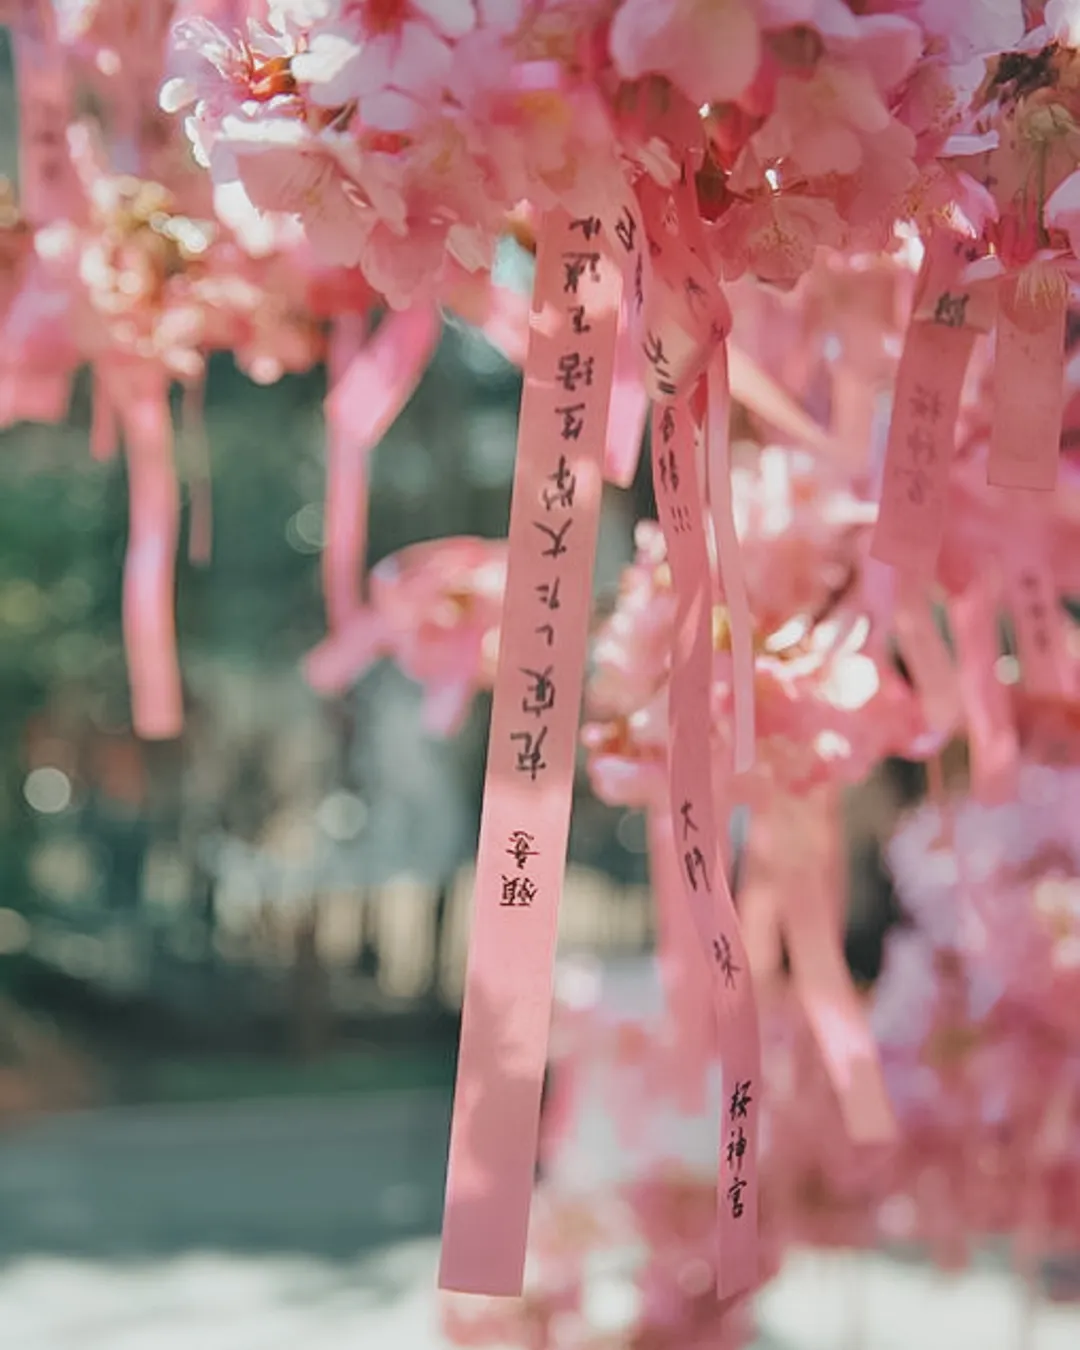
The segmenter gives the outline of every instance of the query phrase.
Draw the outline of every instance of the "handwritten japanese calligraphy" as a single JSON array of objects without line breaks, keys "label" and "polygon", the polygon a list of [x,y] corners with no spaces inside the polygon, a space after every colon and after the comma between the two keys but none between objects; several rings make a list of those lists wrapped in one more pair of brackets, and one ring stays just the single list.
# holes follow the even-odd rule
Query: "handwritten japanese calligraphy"
[{"label": "handwritten japanese calligraphy", "polygon": [[963,382],[975,339],[973,329],[918,320],[910,325],[898,376],[884,472],[881,505],[872,545],[873,556],[921,579],[933,573],[944,529],[949,470],[953,459],[955,428]]},{"label": "handwritten japanese calligraphy", "polygon": [[[550,1013],[558,903],[563,883],[590,607],[605,444],[625,249],[606,218],[552,213],[540,232],[509,531],[509,559],[492,714],[447,1185],[440,1278],[441,1287],[490,1295],[517,1295],[521,1291]],[[514,1064],[514,1092],[504,1092],[506,1064]]]},{"label": "handwritten japanese calligraphy", "polygon": [[756,1276],[756,1164],[757,1110],[749,1086],[758,1075],[759,1047],[755,1007],[748,975],[748,964],[726,880],[713,791],[712,749],[703,728],[710,727],[713,652],[711,582],[704,524],[704,507],[697,476],[693,423],[687,402],[671,400],[654,406],[652,448],[658,512],[665,535],[677,604],[670,687],[669,782],[674,843],[682,893],[709,965],[722,1064],[738,1086],[742,1143],[730,1152],[727,1122],[720,1146],[718,1291],[724,1298],[750,1285]]}]

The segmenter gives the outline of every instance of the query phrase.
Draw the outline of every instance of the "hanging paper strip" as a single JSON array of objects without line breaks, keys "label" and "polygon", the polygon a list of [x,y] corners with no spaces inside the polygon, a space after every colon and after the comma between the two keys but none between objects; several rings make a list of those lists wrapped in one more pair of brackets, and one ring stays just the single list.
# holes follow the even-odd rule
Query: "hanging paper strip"
[{"label": "hanging paper strip", "polygon": [[602,471],[621,282],[602,223],[594,217],[575,221],[558,212],[545,221],[539,242],[509,531],[509,561],[491,725],[451,1138],[439,1282],[442,1288],[493,1295],[521,1294],[550,1015],[558,910],[564,874],[602,482]]},{"label": "hanging paper strip", "polygon": [[871,546],[871,556],[916,578],[929,579],[934,573],[943,536],[958,414],[966,373],[977,334],[989,328],[994,314],[994,292],[984,287],[960,285],[966,242],[947,231],[939,231],[929,240],[916,291],[916,300],[897,377],[883,476],[879,515]]},{"label": "hanging paper strip", "polygon": [[1002,279],[998,313],[994,371],[994,411],[988,461],[988,481],[998,486],[1051,492],[1056,484],[1064,403],[1064,368],[1065,326],[1069,292],[1064,278],[1044,291],[1027,292],[1018,278]]},{"label": "hanging paper strip", "polygon": [[898,375],[885,464],[880,510],[871,548],[872,556],[914,577],[930,578],[935,570],[945,524],[950,468],[953,460],[955,431],[964,379],[975,340],[975,332],[946,323],[914,321],[909,329]]},{"label": "hanging paper strip", "polygon": [[940,736],[950,736],[955,730],[961,715],[960,693],[955,667],[944,639],[937,625],[925,587],[905,576],[901,582],[893,618],[900,652],[923,703],[929,725]]},{"label": "hanging paper strip", "polygon": [[755,752],[755,661],[753,642],[753,625],[739,543],[734,524],[730,455],[730,394],[726,342],[721,343],[709,367],[707,379],[708,416],[707,425],[708,467],[708,495],[722,591],[727,607],[731,641],[734,720],[734,773],[746,773],[753,767]]},{"label": "hanging paper strip", "polygon": [[435,306],[421,304],[407,310],[388,313],[374,336],[367,342],[365,318],[354,313],[337,319],[332,335],[329,358],[330,391],[325,404],[328,443],[325,518],[326,544],[322,561],[324,595],[329,626],[333,632],[342,629],[363,607],[363,577],[367,547],[369,455],[408,403],[430,361],[441,334],[441,320]]},{"label": "hanging paper strip", "polygon": [[706,458],[703,465],[717,554],[719,587],[726,602],[731,633],[735,772],[745,772],[754,764],[754,677],[753,632],[732,508],[729,447],[730,423],[730,390],[725,342],[730,326],[730,311],[710,269],[691,174],[685,171],[674,197],[674,210],[651,183],[643,187],[643,211],[650,242],[654,273],[650,321],[645,344],[654,398],[667,399],[697,383],[708,405]]},{"label": "hanging paper strip", "polygon": [[757,1230],[758,1226],[757,1150],[759,1104],[762,1091],[758,1025],[749,967],[727,882],[712,778],[711,707],[713,660],[712,591],[692,419],[685,399],[671,398],[654,407],[652,438],[653,470],[660,520],[665,534],[677,603],[669,698],[669,755],[671,813],[685,899],[692,912],[712,983],[723,1084],[720,1153],[717,1294],[723,1300],[753,1288],[758,1278]]},{"label": "hanging paper strip", "polygon": [[205,374],[195,382],[184,387],[181,408],[181,424],[187,457],[186,470],[189,499],[188,558],[193,566],[207,567],[211,561],[213,538],[213,514],[211,453],[205,418]]},{"label": "hanging paper strip", "polygon": [[71,110],[62,49],[59,43],[51,0],[21,0],[13,27],[16,80],[19,104],[19,157],[20,203],[23,216],[37,225],[69,217],[77,190],[67,144],[67,131]]},{"label": "hanging paper strip", "polygon": [[716,1055],[716,1038],[708,966],[702,961],[698,936],[692,915],[683,897],[682,860],[676,850],[674,830],[667,802],[649,809],[647,820],[650,874],[657,929],[657,958],[673,1045],[668,1046],[668,1061],[663,1067],[663,1079],[671,1085],[676,1100],[687,1114],[700,1113],[705,1107],[708,1070]]},{"label": "hanging paper strip", "polygon": [[772,862],[794,982],[838,1099],[849,1138],[856,1144],[885,1144],[895,1141],[898,1127],[887,1094],[876,1044],[846,964],[843,943],[847,888],[843,829],[836,789],[827,787],[797,800],[777,791],[761,817],[755,816],[754,827],[764,832]]},{"label": "hanging paper strip", "polygon": [[1071,699],[1075,693],[1075,680],[1067,643],[1067,621],[1060,599],[1050,554],[1051,521],[1039,508],[1042,498],[1016,502],[1016,530],[1011,547],[1002,557],[1007,602],[1012,618],[1023,686],[1035,697],[1050,699]]},{"label": "hanging paper strip", "polygon": [[[18,99],[18,154],[20,210],[25,219],[37,226],[79,215],[79,192],[68,149],[67,131],[71,114],[70,93],[51,0],[20,0],[12,25],[16,87]],[[6,388],[0,390],[0,426],[21,420],[57,423],[67,418],[73,376],[69,370],[21,370],[5,379]]]},{"label": "hanging paper strip", "polygon": [[995,586],[990,579],[980,578],[949,604],[949,620],[957,654],[960,691],[967,724],[972,795],[986,804],[996,804],[1013,799],[1020,754],[1008,691],[999,679],[998,666],[1001,649]]},{"label": "hanging paper strip", "polygon": [[119,446],[119,430],[116,412],[108,393],[107,382],[99,368],[94,367],[92,379],[92,415],[90,431],[90,449],[92,457],[99,462],[107,462],[114,458]]},{"label": "hanging paper strip", "polygon": [[161,372],[145,369],[135,372],[113,370],[110,394],[119,411],[127,461],[129,493],[129,534],[123,581],[123,628],[131,688],[133,727],[145,739],[169,739],[179,735],[183,725],[183,701],[174,622],[175,561],[179,529],[179,497],[173,458],[172,428],[166,379]]},{"label": "hanging paper strip", "polygon": [[322,557],[322,581],[327,623],[331,631],[341,628],[363,605],[362,569],[365,563],[368,507],[367,449],[352,435],[344,407],[332,396],[364,345],[366,325],[363,315],[351,314],[336,319],[331,333],[327,363],[330,389],[325,408],[327,462],[326,467],[324,524],[325,542]]},{"label": "hanging paper strip", "polygon": [[649,403],[644,381],[644,361],[640,332],[633,314],[633,300],[628,287],[622,301],[612,389],[605,459],[605,476],[608,481],[622,488],[629,488],[632,484],[638,467]]}]

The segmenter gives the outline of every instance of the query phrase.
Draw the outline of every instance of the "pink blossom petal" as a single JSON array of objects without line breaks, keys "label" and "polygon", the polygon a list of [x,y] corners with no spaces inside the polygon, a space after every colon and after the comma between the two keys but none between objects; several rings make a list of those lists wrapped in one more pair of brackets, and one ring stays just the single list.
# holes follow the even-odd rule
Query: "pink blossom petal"
[{"label": "pink blossom petal", "polygon": [[403,27],[391,74],[391,82],[400,89],[417,93],[427,90],[438,91],[448,81],[452,63],[451,48],[429,27],[420,23],[407,23]]},{"label": "pink blossom petal", "polygon": [[[412,0],[412,7],[427,19],[431,27],[446,37],[453,39],[462,37],[473,30],[476,25],[476,14],[472,0]],[[514,0],[504,0],[503,8],[514,9]]]},{"label": "pink blossom petal", "polygon": [[382,89],[364,97],[360,104],[361,117],[367,127],[388,132],[404,132],[414,128],[423,116],[423,107],[417,100],[396,89]]}]

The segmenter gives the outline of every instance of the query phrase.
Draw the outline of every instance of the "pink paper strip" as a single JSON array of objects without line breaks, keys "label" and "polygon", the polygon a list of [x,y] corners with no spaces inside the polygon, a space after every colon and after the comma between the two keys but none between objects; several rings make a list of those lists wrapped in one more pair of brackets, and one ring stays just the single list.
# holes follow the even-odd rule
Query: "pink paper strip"
[{"label": "pink paper strip", "polygon": [[1049,514],[1039,509],[1044,498],[1029,497],[1015,503],[1015,532],[1011,547],[1003,551],[1002,559],[1006,596],[1013,622],[1023,684],[1029,692],[1039,698],[1066,699],[1074,695],[1074,676],[1067,644],[1067,621],[1063,611],[1050,556],[1052,524]]},{"label": "pink paper strip", "polygon": [[838,1099],[849,1138],[860,1145],[892,1143],[897,1138],[897,1124],[886,1090],[876,1043],[846,964],[842,942],[846,902],[846,860],[836,791],[824,789],[798,801],[776,794],[760,827],[769,832],[769,851],[777,866],[775,875],[794,981]]},{"label": "pink paper strip", "polygon": [[708,416],[707,422],[708,496],[716,546],[721,587],[728,613],[732,652],[734,727],[734,773],[747,773],[753,766],[755,755],[755,661],[753,641],[754,632],[740,547],[734,524],[730,456],[730,416],[731,404],[726,345],[721,342],[710,365],[707,378]]},{"label": "pink paper strip", "polygon": [[677,603],[669,698],[669,763],[672,818],[683,866],[683,887],[711,973],[724,1087],[722,1100],[717,1290],[719,1299],[728,1299],[752,1289],[759,1279],[757,1161],[758,1113],[762,1087],[757,1016],[748,961],[727,884],[713,789],[710,727],[713,659],[712,590],[692,422],[685,400],[669,400],[654,406],[652,440],[654,480],[660,519],[666,539]]},{"label": "pink paper strip", "polygon": [[1019,755],[1018,740],[1008,693],[998,676],[998,662],[1001,652],[996,592],[990,581],[980,580],[951,602],[949,608],[950,625],[957,653],[961,696],[968,727],[971,793],[981,801],[992,804],[1010,800],[1014,794]]},{"label": "pink paper strip", "polygon": [[208,567],[212,557],[213,526],[212,473],[209,441],[205,420],[205,384],[202,378],[195,383],[184,386],[181,412],[183,433],[189,458],[187,470],[189,501],[188,559],[193,566]]},{"label": "pink paper strip", "polygon": [[183,726],[183,699],[174,620],[175,561],[179,529],[179,496],[173,460],[172,432],[165,376],[145,370],[129,381],[126,369],[113,373],[112,396],[120,414],[128,468],[130,520],[123,586],[123,627],[131,687],[133,727],[143,739],[170,739],[179,735]]},{"label": "pink paper strip", "polygon": [[510,522],[510,553],[491,726],[449,1161],[439,1285],[445,1289],[492,1295],[519,1295],[522,1285],[550,1013],[558,908],[563,883],[602,483],[602,468],[621,284],[598,223],[556,214],[545,223],[540,236]]},{"label": "pink paper strip", "polygon": [[750,817],[741,863],[737,893],[738,915],[755,987],[759,991],[775,982],[782,973],[782,948],[779,899],[772,873],[771,841],[768,831],[756,829],[757,815],[756,811]]},{"label": "pink paper strip", "polygon": [[70,118],[70,98],[62,50],[59,46],[51,0],[21,0],[13,29],[16,77],[19,106],[19,174],[20,206],[25,217],[37,225],[70,216],[75,180],[67,145],[67,131]]},{"label": "pink paper strip", "polygon": [[899,648],[923,703],[929,724],[940,736],[953,734],[961,715],[960,691],[955,667],[943,637],[935,622],[927,594],[919,584],[904,577],[900,587],[900,594],[893,617]]},{"label": "pink paper strip", "polygon": [[676,850],[674,830],[667,804],[650,810],[647,821],[651,880],[657,923],[657,956],[674,1046],[670,1048],[664,1079],[672,1083],[679,1106],[689,1114],[700,1114],[704,1108],[708,1066],[716,1055],[716,1031],[708,969],[702,960],[697,930],[683,895],[682,861]]},{"label": "pink paper strip", "polygon": [[624,294],[620,315],[604,465],[605,479],[617,486],[626,489],[633,484],[640,457],[649,402],[644,382],[644,362],[639,334],[631,313],[632,301],[628,289]]},{"label": "pink paper strip", "polygon": [[918,578],[930,578],[934,572],[943,534],[956,425],[964,379],[976,336],[971,330],[940,323],[913,322],[909,329],[899,370],[885,465],[880,510],[871,547],[872,556]]},{"label": "pink paper strip", "polygon": [[1056,483],[1064,402],[1064,351],[1068,288],[1063,284],[1056,292],[1030,300],[1021,296],[1015,279],[1006,277],[1001,284],[994,369],[994,410],[988,462],[988,482],[1002,487],[1052,491]]},{"label": "pink paper strip", "polygon": [[48,373],[20,370],[5,375],[0,386],[0,428],[19,422],[54,424],[64,421],[68,415],[72,384],[70,372]]},{"label": "pink paper strip", "polygon": [[333,633],[340,630],[363,605],[363,572],[366,560],[368,512],[368,487],[367,456],[361,443],[352,435],[340,404],[334,401],[334,392],[359,356],[366,334],[366,323],[361,315],[345,315],[336,320],[331,333],[327,364],[330,393],[326,402],[326,467],[324,519],[325,541],[322,557],[322,585],[328,626]]},{"label": "pink paper strip", "polygon": [[119,448],[119,430],[116,412],[108,392],[107,383],[97,368],[93,370],[90,440],[90,449],[92,457],[99,462],[108,462],[114,458]]},{"label": "pink paper strip", "polygon": [[335,382],[327,398],[326,409],[328,415],[338,418],[365,451],[377,445],[411,398],[434,352],[441,334],[439,311],[433,306],[421,304],[409,309],[388,313],[370,342],[363,346],[357,344],[353,332],[354,357]]},{"label": "pink paper strip", "polygon": [[431,305],[419,305],[407,310],[388,314],[370,342],[365,343],[366,323],[360,315],[346,315],[336,321],[330,349],[330,390],[324,407],[327,425],[327,473],[325,495],[325,547],[322,560],[323,587],[329,627],[334,631],[344,626],[363,604],[363,578],[367,547],[369,455],[410,400],[435,350],[442,329],[438,313]]}]

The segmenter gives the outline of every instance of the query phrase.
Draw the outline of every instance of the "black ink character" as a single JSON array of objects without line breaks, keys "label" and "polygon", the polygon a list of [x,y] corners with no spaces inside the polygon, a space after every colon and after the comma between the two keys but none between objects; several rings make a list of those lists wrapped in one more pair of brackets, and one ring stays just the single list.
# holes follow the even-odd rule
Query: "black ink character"
[{"label": "black ink character", "polygon": [[724,977],[725,986],[730,989],[734,989],[736,985],[735,975],[740,972],[740,968],[734,961],[729,939],[726,935],[722,935],[713,941],[713,948],[714,958]]},{"label": "black ink character", "polygon": [[658,335],[649,332],[643,345],[644,353],[657,378],[657,390],[663,397],[674,397],[677,391],[673,379],[667,355],[664,349],[662,340]]},{"label": "black ink character", "polygon": [[555,505],[568,509],[573,507],[576,488],[576,476],[571,470],[564,455],[560,455],[556,472],[548,476],[548,480],[554,484],[553,488],[544,489],[542,495],[545,507],[550,511]]},{"label": "black ink character", "polygon": [[614,225],[614,233],[626,252],[631,253],[635,247],[636,235],[636,223],[629,208],[624,206],[622,213]]},{"label": "black ink character", "polygon": [[671,490],[677,492],[679,488],[680,478],[676,456],[673,450],[662,451],[658,457],[658,466],[661,488],[666,491],[670,485]]},{"label": "black ink character", "polygon": [[684,283],[684,292],[689,306],[695,314],[701,311],[706,298],[706,291],[694,277],[686,276]]},{"label": "black ink character", "polygon": [[535,782],[539,773],[546,770],[548,766],[543,757],[543,747],[548,729],[545,725],[538,733],[528,732],[511,733],[510,740],[516,742],[524,742],[524,748],[517,751],[516,771],[529,774],[531,781]]},{"label": "black ink character", "polygon": [[735,1170],[741,1171],[744,1156],[747,1150],[748,1142],[743,1130],[740,1125],[725,1148],[729,1167]]},{"label": "black ink character", "polygon": [[733,1218],[741,1218],[745,1211],[742,1196],[747,1184],[746,1180],[740,1177],[735,1180],[728,1189],[727,1197],[731,1205],[731,1213]]},{"label": "black ink character", "polygon": [[557,407],[554,411],[562,417],[563,423],[560,434],[563,441],[578,440],[584,428],[585,422],[581,415],[587,407],[583,401],[575,404]]},{"label": "black ink character", "polygon": [[592,331],[592,326],[585,319],[586,309],[585,305],[579,305],[571,308],[570,312],[573,330],[575,334],[586,334]]},{"label": "black ink character", "polygon": [[905,471],[908,478],[907,491],[908,500],[912,505],[919,506],[924,505],[929,495],[931,484],[929,476],[919,467],[914,470]]},{"label": "black ink character", "polygon": [[946,326],[954,328],[963,328],[966,322],[966,311],[969,300],[969,295],[953,295],[945,291],[938,299],[934,313],[934,322]]},{"label": "black ink character", "polygon": [[522,710],[540,717],[542,713],[553,710],[555,702],[555,687],[551,677],[553,667],[549,665],[542,671],[522,668],[521,673],[527,676],[530,682],[528,691],[522,702]]},{"label": "black ink character", "polygon": [[750,1079],[743,1081],[737,1081],[731,1097],[729,1109],[729,1117],[732,1121],[747,1117],[748,1109],[753,1100],[751,1093],[752,1083]]},{"label": "black ink character", "polygon": [[537,896],[538,892],[535,882],[527,876],[512,876],[508,877],[504,875],[502,879],[502,898],[500,902],[500,907],[530,907]]},{"label": "black ink character", "polygon": [[563,386],[568,392],[575,393],[580,385],[591,386],[593,382],[594,357],[582,358],[579,352],[573,351],[560,356],[558,363],[558,377]]},{"label": "black ink character", "polygon": [[911,397],[910,406],[915,417],[936,423],[942,417],[944,412],[942,400],[939,392],[930,387],[917,383]]},{"label": "black ink character", "polygon": [[519,870],[524,870],[527,860],[531,857],[539,856],[537,851],[532,846],[535,841],[535,836],[523,830],[514,830],[509,837],[509,846],[505,851],[514,859]]},{"label": "black ink character", "polygon": [[536,586],[536,591],[540,598],[542,604],[553,611],[558,610],[560,606],[559,593],[560,579],[556,578],[553,583],[541,583]]},{"label": "black ink character", "polygon": [[593,216],[583,218],[573,219],[570,223],[570,229],[580,229],[586,241],[591,241],[600,232],[601,224],[600,218]]},{"label": "black ink character", "polygon": [[586,275],[592,280],[599,280],[599,252],[573,252],[562,255],[565,275],[564,294],[577,295],[580,282]]},{"label": "black ink character", "polygon": [[690,885],[695,893],[699,888],[699,878],[704,891],[711,891],[707,870],[706,860],[700,848],[695,846],[684,853],[684,863]]},{"label": "black ink character", "polygon": [[554,644],[555,634],[555,630],[553,625],[549,623],[538,626],[533,632],[537,635],[544,634],[546,646],[550,649]]},{"label": "black ink character", "polygon": [[573,521],[572,517],[563,523],[557,530],[539,522],[534,522],[534,527],[547,535],[551,541],[550,546],[543,551],[541,556],[555,559],[567,553],[568,549],[564,541]]},{"label": "black ink character", "polygon": [[683,839],[686,840],[691,831],[695,833],[699,832],[696,824],[693,819],[693,804],[688,798],[680,805],[680,814],[683,824]]},{"label": "black ink character", "polygon": [[908,433],[906,440],[907,446],[911,453],[913,463],[917,466],[933,464],[937,458],[936,448],[933,436],[921,428],[916,427]]}]

